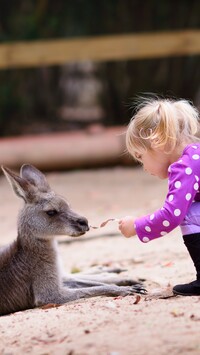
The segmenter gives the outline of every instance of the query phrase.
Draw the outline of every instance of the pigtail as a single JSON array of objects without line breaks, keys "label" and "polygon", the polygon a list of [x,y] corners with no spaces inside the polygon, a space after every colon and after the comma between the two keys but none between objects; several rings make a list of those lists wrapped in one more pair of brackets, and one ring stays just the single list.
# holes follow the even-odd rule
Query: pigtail
[{"label": "pigtail", "polygon": [[155,124],[155,128],[150,138],[151,140],[151,144],[153,148],[158,148],[165,147],[165,150],[173,150],[176,145],[177,141],[177,133],[179,130],[179,125],[177,120],[176,113],[172,104],[169,100],[161,100],[163,101],[158,101],[156,104],[154,101],[153,105],[157,106],[154,115]]},{"label": "pigtail", "polygon": [[179,123],[179,125],[180,135],[186,137],[189,141],[192,140],[199,140],[200,122],[199,113],[198,111],[192,104],[185,100],[179,100],[174,102],[174,106],[177,112],[177,116]]}]

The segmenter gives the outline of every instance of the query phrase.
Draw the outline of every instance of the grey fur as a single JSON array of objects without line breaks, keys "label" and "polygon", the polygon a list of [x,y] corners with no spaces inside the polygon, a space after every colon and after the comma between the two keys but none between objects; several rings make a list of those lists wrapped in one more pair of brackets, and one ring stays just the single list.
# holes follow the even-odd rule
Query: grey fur
[{"label": "grey fur", "polygon": [[16,195],[24,200],[24,205],[19,214],[18,221],[18,235],[16,240],[11,244],[0,249],[0,315],[4,315],[10,313],[51,303],[61,304],[82,298],[104,295],[110,296],[127,295],[143,291],[141,285],[137,284],[134,286],[119,286],[112,284],[111,285],[93,281],[81,279],[70,278],[63,283],[59,265],[55,237],[57,235],[68,235],[74,237],[82,235],[89,230],[87,219],[74,212],[63,198],[55,194],[50,187],[44,175],[34,167],[30,165],[23,165],[18,176],[6,167],[1,167],[4,173],[11,185]]}]

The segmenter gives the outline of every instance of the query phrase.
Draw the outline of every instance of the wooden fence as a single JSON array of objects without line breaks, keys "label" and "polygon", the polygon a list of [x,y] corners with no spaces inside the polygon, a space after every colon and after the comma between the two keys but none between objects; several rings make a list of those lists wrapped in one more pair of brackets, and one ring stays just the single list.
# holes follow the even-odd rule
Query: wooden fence
[{"label": "wooden fence", "polygon": [[0,69],[33,67],[57,65],[77,61],[91,60],[92,61],[109,61],[145,59],[187,55],[196,55],[200,54],[200,30],[188,30],[184,31],[162,32],[135,34],[104,36],[70,39],[50,40],[44,40],[28,42],[17,42],[0,44]]}]

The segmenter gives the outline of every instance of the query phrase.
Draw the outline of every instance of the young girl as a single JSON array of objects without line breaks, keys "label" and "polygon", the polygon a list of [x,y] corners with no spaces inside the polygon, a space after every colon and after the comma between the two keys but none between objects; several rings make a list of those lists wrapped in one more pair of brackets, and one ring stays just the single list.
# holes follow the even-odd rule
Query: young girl
[{"label": "young girl", "polygon": [[192,104],[185,100],[159,99],[151,98],[145,100],[138,105],[136,112],[128,127],[126,137],[127,148],[130,154],[137,160],[142,163],[145,171],[162,179],[168,178],[168,192],[163,207],[151,214],[140,218],[136,218],[129,216],[122,218],[119,222],[119,229],[124,236],[128,238],[137,234],[140,240],[145,243],[157,238],[162,237],[180,225],[184,242],[194,263],[197,274],[197,279],[191,283],[178,285],[174,286],[173,290],[174,294],[189,296],[190,295],[200,295],[200,194],[199,190],[200,168],[200,144],[199,133],[200,125],[198,111]]}]

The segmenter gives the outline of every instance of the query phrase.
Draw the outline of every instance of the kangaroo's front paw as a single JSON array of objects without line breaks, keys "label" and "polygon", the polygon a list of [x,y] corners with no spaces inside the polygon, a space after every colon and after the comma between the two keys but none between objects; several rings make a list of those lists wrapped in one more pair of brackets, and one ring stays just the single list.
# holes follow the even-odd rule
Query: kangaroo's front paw
[{"label": "kangaroo's front paw", "polygon": [[142,284],[139,284],[132,286],[132,288],[135,292],[136,293],[145,294],[149,293],[148,292],[144,287]]},{"label": "kangaroo's front paw", "polygon": [[137,285],[124,287],[123,288],[127,296],[128,295],[132,295],[136,293],[143,294],[147,294],[147,291],[142,285],[138,284]]}]

